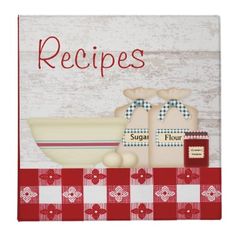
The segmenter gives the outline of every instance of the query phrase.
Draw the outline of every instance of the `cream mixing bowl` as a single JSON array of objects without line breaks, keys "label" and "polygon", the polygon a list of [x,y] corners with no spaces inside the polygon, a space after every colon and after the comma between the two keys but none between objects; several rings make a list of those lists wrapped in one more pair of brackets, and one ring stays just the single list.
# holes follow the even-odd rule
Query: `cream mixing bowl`
[{"label": "cream mixing bowl", "polygon": [[122,139],[123,132],[127,124],[127,120],[122,118],[116,118],[110,117],[112,118],[32,118],[28,119],[28,123],[31,129],[32,135],[38,145],[45,155],[53,161],[59,163],[64,167],[73,168],[90,168],[102,162],[104,155],[115,150],[118,146]]}]

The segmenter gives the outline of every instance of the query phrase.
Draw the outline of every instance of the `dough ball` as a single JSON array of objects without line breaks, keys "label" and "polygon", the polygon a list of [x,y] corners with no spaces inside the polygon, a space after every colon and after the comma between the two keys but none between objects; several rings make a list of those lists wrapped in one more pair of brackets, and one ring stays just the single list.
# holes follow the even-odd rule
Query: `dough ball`
[{"label": "dough ball", "polygon": [[135,165],[136,165],[138,161],[138,157],[136,156],[137,155],[131,152],[124,152],[126,153],[122,153],[123,163],[122,162],[122,167],[129,168],[135,167]]},{"label": "dough ball", "polygon": [[103,163],[106,167],[117,168],[115,167],[120,167],[122,163],[122,158],[120,154],[116,152],[112,152],[105,154],[103,158]]}]

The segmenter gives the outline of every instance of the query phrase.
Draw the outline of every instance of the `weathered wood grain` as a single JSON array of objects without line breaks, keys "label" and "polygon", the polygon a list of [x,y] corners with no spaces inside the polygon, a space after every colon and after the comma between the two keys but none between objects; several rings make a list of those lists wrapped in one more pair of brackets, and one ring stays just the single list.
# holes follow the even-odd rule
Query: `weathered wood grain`
[{"label": "weathered wood grain", "polygon": [[[190,97],[183,100],[185,103],[195,107],[199,110],[199,117],[207,119],[219,119],[220,105],[219,56],[219,52],[189,52],[167,53],[163,52],[161,53],[150,53],[145,56],[145,60],[146,64],[144,68],[139,70],[120,70],[116,67],[106,72],[105,78],[101,78],[98,71],[92,69],[81,73],[77,68],[68,70],[59,68],[55,70],[47,68],[39,70],[35,61],[37,57],[36,53],[22,53],[21,68],[21,99],[22,103],[21,118],[26,118],[34,116],[80,116],[111,116],[116,107],[126,104],[129,100],[124,97],[122,93],[124,89],[142,86],[159,89],[172,87],[187,88],[193,89]],[[150,101],[156,103],[165,102],[157,97]],[[96,100],[96,106],[93,105]]]},{"label": "weathered wood grain", "polygon": [[[21,51],[36,51],[38,47],[38,40],[46,38],[51,35],[59,37],[62,41],[64,50],[72,51],[82,47],[90,51],[95,44],[103,50],[113,51],[132,50],[135,48],[141,48],[147,51],[219,51],[219,18],[216,16],[128,16],[92,16],[88,17],[84,16],[48,16],[50,17],[20,16],[20,29]],[[53,50],[53,46],[49,46],[47,50]]]},{"label": "weathered wood grain", "polygon": [[[199,128],[208,131],[210,136],[210,166],[220,166],[220,79],[219,18],[211,16],[197,17],[171,17],[167,16],[159,17],[154,16],[144,17],[117,17],[107,16],[99,17],[95,16],[87,17],[37,17],[27,16],[20,18],[20,60],[21,138],[21,168],[46,168],[59,166],[48,159],[35,144],[26,121],[31,117],[84,117],[113,116],[114,108],[131,102],[121,94],[124,89],[136,87],[149,87],[160,89],[172,87],[187,88],[192,89],[192,95],[182,101],[187,104],[196,107],[199,111]],[[98,58],[102,50],[111,52],[117,57],[119,51],[131,51],[135,48],[140,48],[144,50],[145,67],[137,70],[130,69],[121,71],[117,66],[105,71],[105,75],[102,80],[99,71],[91,68],[82,72],[76,68],[68,70],[58,67],[53,70],[44,65],[42,71],[37,68],[37,58],[38,40],[50,35],[56,35],[62,40],[62,50],[69,51],[73,56],[77,48],[83,47],[87,52],[88,57],[92,57],[92,46],[98,46]],[[152,104],[163,103],[163,101],[157,97],[150,100]],[[53,50],[52,46],[48,46],[47,51]],[[58,65],[59,57],[53,61]]]}]

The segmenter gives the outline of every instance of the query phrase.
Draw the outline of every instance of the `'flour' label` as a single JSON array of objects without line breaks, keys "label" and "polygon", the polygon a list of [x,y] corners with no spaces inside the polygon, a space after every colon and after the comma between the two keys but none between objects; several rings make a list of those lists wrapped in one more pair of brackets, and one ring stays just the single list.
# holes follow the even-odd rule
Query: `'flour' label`
[{"label": "'flour' label", "polygon": [[131,146],[131,147],[136,146],[148,146],[149,132],[149,130],[144,128],[135,129],[131,128],[133,129],[125,129],[124,134],[122,141],[123,141],[123,145],[126,147]]},{"label": "'flour' label", "polygon": [[168,147],[168,146],[172,147],[176,147],[183,146],[184,135],[187,130],[188,132],[188,129],[157,129],[156,132],[156,145],[162,147]]}]

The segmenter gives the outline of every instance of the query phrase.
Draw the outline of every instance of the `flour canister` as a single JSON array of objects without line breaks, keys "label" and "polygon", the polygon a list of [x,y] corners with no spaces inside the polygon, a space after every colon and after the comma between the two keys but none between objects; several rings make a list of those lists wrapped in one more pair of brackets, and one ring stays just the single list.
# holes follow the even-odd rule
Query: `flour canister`
[{"label": "flour canister", "polygon": [[152,167],[184,167],[184,154],[183,147],[184,135],[186,131],[197,130],[198,126],[198,112],[195,108],[188,105],[183,104],[180,100],[189,95],[191,91],[186,89],[180,89],[173,88],[169,89],[165,89],[157,91],[157,95],[165,100],[165,103],[153,106],[151,111],[149,113],[149,149],[150,163]]}]

